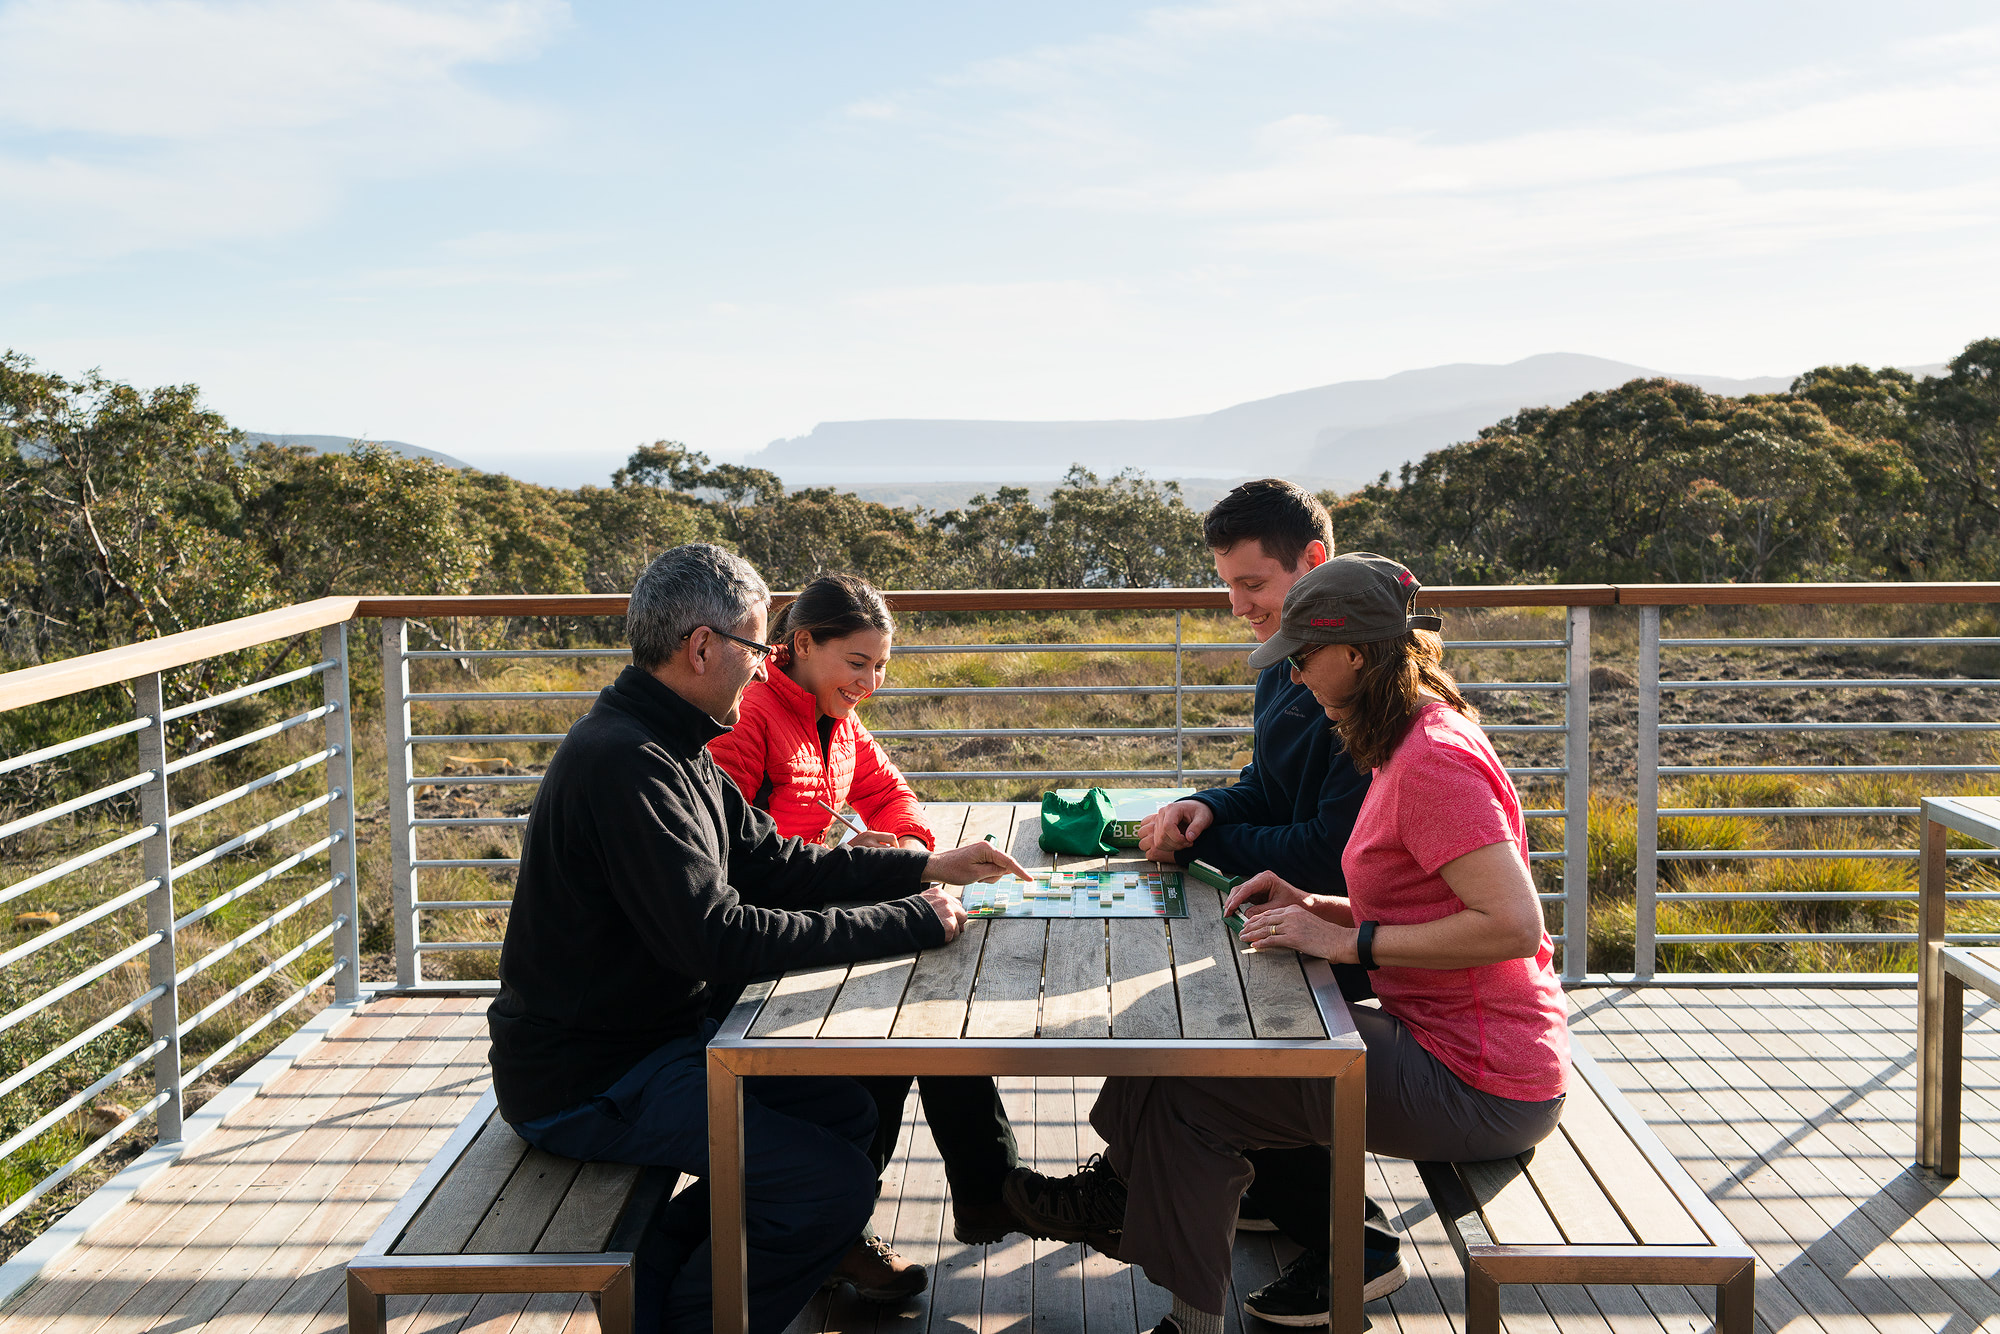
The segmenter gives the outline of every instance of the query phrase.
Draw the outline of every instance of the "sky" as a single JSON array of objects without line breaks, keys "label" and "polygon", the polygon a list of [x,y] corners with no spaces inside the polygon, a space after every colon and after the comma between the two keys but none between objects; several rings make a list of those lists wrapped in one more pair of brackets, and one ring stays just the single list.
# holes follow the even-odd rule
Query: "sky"
[{"label": "sky", "polygon": [[884,417],[1066,419],[1172,417],[1340,380],[1568,350],[1689,373],[1786,376],[1822,363],[1937,363],[2000,327],[2000,17],[1988,0],[1895,6],[1839,0],[1215,0],[1175,5],[1039,0],[1000,4],[494,0],[0,0],[0,343],[63,375],[94,369],[135,385],[193,382],[232,423],[253,430],[400,439],[535,481],[600,483],[639,443],[668,438],[728,459],[826,421]]}]

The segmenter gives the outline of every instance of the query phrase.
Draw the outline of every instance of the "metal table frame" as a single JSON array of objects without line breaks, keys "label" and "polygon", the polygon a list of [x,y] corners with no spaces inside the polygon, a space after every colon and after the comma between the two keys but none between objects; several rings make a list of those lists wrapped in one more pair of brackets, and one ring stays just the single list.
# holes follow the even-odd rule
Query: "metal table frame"
[{"label": "metal table frame", "polygon": [[1365,1188],[1365,1049],[1326,961],[1307,958],[1304,969],[1329,1038],[1311,1039],[755,1038],[746,1035],[775,983],[758,983],[745,994],[707,1048],[711,1222],[715,1334],[746,1334],[748,1326],[747,1249],[744,1232],[742,1079],[757,1076],[934,1074],[1008,1076],[1190,1076],[1322,1078],[1329,1080],[1334,1141],[1331,1199],[1355,1206],[1330,1210],[1332,1334],[1360,1334],[1367,1324],[1363,1312],[1363,1221],[1358,1202]]}]

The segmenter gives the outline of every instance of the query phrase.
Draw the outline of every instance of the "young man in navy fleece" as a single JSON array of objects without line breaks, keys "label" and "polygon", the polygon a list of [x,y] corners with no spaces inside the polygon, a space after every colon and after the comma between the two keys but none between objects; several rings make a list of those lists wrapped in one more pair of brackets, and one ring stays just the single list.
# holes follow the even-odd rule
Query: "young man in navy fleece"
[{"label": "young man in navy fleece", "polygon": [[[1199,859],[1231,875],[1246,876],[1265,870],[1319,894],[1346,895],[1341,859],[1370,781],[1356,770],[1311,692],[1281,663],[1258,675],[1253,706],[1253,757],[1233,786],[1213,788],[1166,806],[1141,824],[1140,851],[1150,859],[1185,863]],[[1204,535],[1236,616],[1244,620],[1260,644],[1277,631],[1285,595],[1299,578],[1334,555],[1331,519],[1317,497],[1290,482],[1272,477],[1239,485],[1205,516]],[[1259,1173],[1244,1202],[1238,1227],[1282,1230],[1306,1250],[1280,1279],[1246,1298],[1245,1308],[1269,1322],[1294,1325],[1326,1323],[1328,1156],[1321,1148],[1252,1151],[1248,1156]],[[1384,1228],[1380,1209],[1370,1201],[1367,1264],[1370,1297],[1394,1290],[1404,1274],[1396,1235]],[[1334,965],[1334,972],[1349,1001],[1372,998],[1366,972],[1355,965]]]}]

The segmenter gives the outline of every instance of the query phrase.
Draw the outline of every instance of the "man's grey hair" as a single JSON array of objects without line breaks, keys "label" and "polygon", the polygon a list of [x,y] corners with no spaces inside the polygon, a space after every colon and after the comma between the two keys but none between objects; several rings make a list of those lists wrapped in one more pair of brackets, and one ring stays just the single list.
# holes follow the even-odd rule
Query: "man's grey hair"
[{"label": "man's grey hair", "polygon": [[629,600],[626,625],[635,664],[651,671],[669,660],[692,631],[701,626],[731,631],[769,600],[769,589],[754,568],[740,557],[709,543],[692,543],[670,549],[655,559],[638,579]]}]

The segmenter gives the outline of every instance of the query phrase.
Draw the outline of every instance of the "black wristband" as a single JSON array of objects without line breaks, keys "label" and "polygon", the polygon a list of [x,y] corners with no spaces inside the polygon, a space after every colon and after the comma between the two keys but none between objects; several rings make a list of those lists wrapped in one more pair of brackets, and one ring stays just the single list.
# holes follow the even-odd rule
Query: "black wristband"
[{"label": "black wristband", "polygon": [[1379,967],[1373,956],[1373,946],[1375,934],[1380,922],[1374,920],[1364,920],[1358,924],[1356,947],[1358,964],[1366,970],[1374,970]]}]

